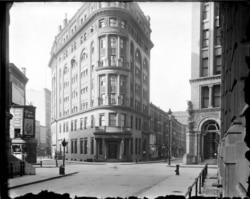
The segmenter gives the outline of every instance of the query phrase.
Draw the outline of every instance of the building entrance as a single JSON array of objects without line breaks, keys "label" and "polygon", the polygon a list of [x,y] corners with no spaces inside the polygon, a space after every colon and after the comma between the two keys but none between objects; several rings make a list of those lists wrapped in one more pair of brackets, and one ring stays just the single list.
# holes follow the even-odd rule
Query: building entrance
[{"label": "building entrance", "polygon": [[118,157],[118,144],[116,143],[108,143],[108,159],[117,159]]},{"label": "building entrance", "polygon": [[220,137],[219,134],[219,126],[215,121],[209,120],[211,121],[208,121],[204,124],[202,129],[203,137],[203,157],[204,161],[206,159],[216,159],[217,157],[217,150]]}]

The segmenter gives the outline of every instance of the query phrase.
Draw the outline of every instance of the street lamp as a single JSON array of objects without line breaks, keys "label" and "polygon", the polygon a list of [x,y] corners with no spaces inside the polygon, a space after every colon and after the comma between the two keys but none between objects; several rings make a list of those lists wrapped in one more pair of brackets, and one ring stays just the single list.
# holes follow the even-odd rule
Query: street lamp
[{"label": "street lamp", "polygon": [[65,148],[67,145],[69,143],[65,141],[65,137],[62,142],[63,150],[63,167],[65,167]]},{"label": "street lamp", "polygon": [[168,164],[170,167],[171,163],[171,133],[172,129],[171,126],[172,120],[171,122],[172,116],[172,112],[170,108],[168,112],[169,118],[169,127],[168,136],[169,134],[168,139],[168,154],[169,158],[168,161],[169,159]]},{"label": "street lamp", "polygon": [[55,122],[56,126],[56,144],[55,153],[56,167],[58,167],[58,163],[57,150],[57,143],[58,139],[57,134],[57,120],[53,118],[50,118]]}]

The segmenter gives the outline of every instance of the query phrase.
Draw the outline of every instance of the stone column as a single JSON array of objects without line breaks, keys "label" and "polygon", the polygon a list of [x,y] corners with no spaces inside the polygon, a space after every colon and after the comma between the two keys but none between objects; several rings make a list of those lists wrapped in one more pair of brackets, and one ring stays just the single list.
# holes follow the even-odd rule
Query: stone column
[{"label": "stone column", "polygon": [[124,140],[122,137],[120,144],[120,150],[119,159],[122,160],[123,159],[124,145]]},{"label": "stone column", "polygon": [[106,143],[104,138],[102,138],[103,148],[103,155],[105,161],[107,159],[106,150]]},{"label": "stone column", "polygon": [[183,158],[183,163],[186,164],[193,164],[197,161],[195,161],[195,156],[197,155],[196,152],[197,151],[195,147],[197,147],[196,142],[196,136],[194,131],[188,131],[186,135],[186,153]]}]

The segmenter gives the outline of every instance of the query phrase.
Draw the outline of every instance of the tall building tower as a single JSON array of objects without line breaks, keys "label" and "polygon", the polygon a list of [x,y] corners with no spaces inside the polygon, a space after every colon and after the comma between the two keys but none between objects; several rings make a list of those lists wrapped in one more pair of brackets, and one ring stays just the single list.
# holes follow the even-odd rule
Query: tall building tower
[{"label": "tall building tower", "polygon": [[[42,88],[44,89],[38,90],[30,89],[26,91],[26,94],[27,102],[32,105],[36,107],[36,117],[37,123],[38,125],[36,129],[41,128],[38,132],[45,135],[39,135],[36,133],[37,138],[38,138],[43,138],[43,151],[42,155],[43,154],[49,155],[51,152],[51,132],[50,128],[51,116],[51,91],[46,88]],[[38,140],[38,146],[39,144],[39,139]],[[39,147],[36,148],[39,149]]]},{"label": "tall building tower", "polygon": [[200,162],[206,159],[216,159],[218,142],[220,135],[220,115],[221,107],[220,103],[221,99],[221,46],[220,35],[219,12],[218,4],[214,2],[199,2],[201,3],[194,2],[192,8],[192,36],[191,81],[190,79],[191,87],[191,100],[189,103],[188,111],[189,115],[189,129],[187,135],[187,153],[184,160],[187,164],[196,163]]},{"label": "tall building tower", "polygon": [[111,2],[89,2],[84,4],[70,20],[64,19],[63,27],[59,25],[59,32],[55,38],[51,52],[51,57],[49,64],[52,74],[52,91],[51,95],[52,111],[51,123],[53,152],[54,157],[60,156],[62,151],[62,140],[65,139],[68,143],[66,147],[66,159],[85,161],[132,161],[141,160],[144,156],[142,152],[148,153],[149,149],[148,123],[149,119],[150,73],[150,51],[153,45],[150,39],[150,18],[144,15],[137,3]]}]

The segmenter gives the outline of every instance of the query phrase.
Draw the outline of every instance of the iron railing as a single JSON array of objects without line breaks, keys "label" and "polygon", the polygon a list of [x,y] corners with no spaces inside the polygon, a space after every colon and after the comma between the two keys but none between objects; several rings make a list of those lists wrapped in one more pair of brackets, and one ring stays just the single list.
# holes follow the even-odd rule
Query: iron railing
[{"label": "iron railing", "polygon": [[204,185],[205,180],[207,176],[208,164],[206,164],[204,168],[202,170],[197,178],[196,177],[194,183],[190,186],[189,187],[187,193],[185,194],[185,198],[191,198],[192,196],[192,192],[195,187],[195,195],[193,196],[198,196],[198,193],[201,194],[201,189]]}]

